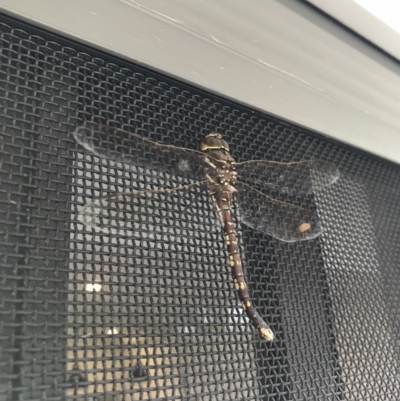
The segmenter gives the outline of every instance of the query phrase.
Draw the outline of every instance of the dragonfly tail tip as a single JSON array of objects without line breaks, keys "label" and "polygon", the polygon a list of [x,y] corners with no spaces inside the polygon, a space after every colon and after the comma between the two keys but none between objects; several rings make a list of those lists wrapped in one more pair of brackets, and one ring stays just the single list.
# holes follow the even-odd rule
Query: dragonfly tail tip
[{"label": "dragonfly tail tip", "polygon": [[261,327],[259,330],[260,335],[267,341],[273,341],[275,337],[273,332],[270,328],[266,327]]}]

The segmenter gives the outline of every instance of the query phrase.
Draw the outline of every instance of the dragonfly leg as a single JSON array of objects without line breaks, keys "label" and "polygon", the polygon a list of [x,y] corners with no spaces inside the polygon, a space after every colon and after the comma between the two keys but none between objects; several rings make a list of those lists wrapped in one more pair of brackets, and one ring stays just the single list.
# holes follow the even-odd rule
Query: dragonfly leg
[{"label": "dragonfly leg", "polygon": [[222,210],[217,201],[217,200],[214,193],[212,196],[212,199],[215,206],[217,212],[221,223],[221,226],[224,227],[224,222]]}]

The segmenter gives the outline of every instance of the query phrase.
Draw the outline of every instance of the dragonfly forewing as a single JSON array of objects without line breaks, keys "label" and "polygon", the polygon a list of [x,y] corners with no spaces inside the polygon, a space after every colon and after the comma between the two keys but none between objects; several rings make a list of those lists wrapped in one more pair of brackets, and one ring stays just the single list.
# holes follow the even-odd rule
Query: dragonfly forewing
[{"label": "dragonfly forewing", "polygon": [[204,159],[204,153],[198,151],[170,145],[166,145],[151,141],[140,136],[121,129],[94,123],[88,123],[77,128],[73,134],[76,141],[91,153],[99,157],[111,160],[118,163],[122,163],[127,166],[142,167],[177,175],[181,177],[196,181],[204,179],[203,173]]},{"label": "dragonfly forewing", "polygon": [[293,194],[306,194],[323,189],[331,185],[339,179],[340,174],[338,168],[332,163],[320,160],[313,160],[287,163],[262,160],[255,160],[238,163],[235,163],[238,179],[244,182],[284,193]]}]

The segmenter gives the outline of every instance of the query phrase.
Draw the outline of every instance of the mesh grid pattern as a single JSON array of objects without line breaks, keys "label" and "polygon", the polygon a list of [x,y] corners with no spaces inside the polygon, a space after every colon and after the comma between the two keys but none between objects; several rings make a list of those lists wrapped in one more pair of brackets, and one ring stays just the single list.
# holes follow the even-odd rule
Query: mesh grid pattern
[{"label": "mesh grid pattern", "polygon": [[[202,92],[146,70],[97,53],[2,17],[0,65],[1,136],[0,203],[1,243],[0,400],[323,400],[396,400],[400,398],[399,370],[400,204],[400,167],[326,140],[297,127]],[[223,236],[207,194],[185,193],[171,204],[168,200],[135,212],[135,229],[122,235],[92,231],[78,220],[79,211],[88,199],[109,192],[181,184],[177,178],[119,164],[92,155],[76,144],[71,133],[84,121],[94,119],[128,129],[161,142],[196,149],[206,133],[217,129],[229,142],[235,160],[263,159],[286,161],[318,158],[336,163],[342,173],[339,182],[312,198],[325,231],[320,238],[288,245],[236,222],[246,274],[253,302],[275,332],[277,339],[271,344],[261,340],[242,313],[231,279]]]}]

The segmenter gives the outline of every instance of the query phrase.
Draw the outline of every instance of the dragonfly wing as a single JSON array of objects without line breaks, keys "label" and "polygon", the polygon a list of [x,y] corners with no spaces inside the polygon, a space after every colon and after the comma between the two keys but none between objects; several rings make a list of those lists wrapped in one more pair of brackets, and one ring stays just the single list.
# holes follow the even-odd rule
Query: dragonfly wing
[{"label": "dragonfly wing", "polygon": [[263,160],[255,160],[235,164],[238,177],[241,181],[252,183],[256,185],[289,194],[307,194],[324,188],[332,184],[337,181],[340,175],[338,168],[332,163],[320,160],[315,160],[287,163],[276,162]]},{"label": "dragonfly wing", "polygon": [[279,201],[270,197],[242,182],[238,182],[234,185],[237,191],[234,195],[235,203],[238,207],[239,217],[242,222],[258,231],[264,232],[284,242],[294,242],[312,239],[321,234],[322,230],[317,218],[316,214],[308,210],[285,202]]},{"label": "dragonfly wing", "polygon": [[88,123],[83,126],[78,127],[73,134],[76,141],[94,155],[128,165],[138,166],[178,175],[182,177],[198,180],[203,179],[202,173],[204,154],[199,151],[168,145],[160,144],[124,130],[104,125],[92,123]]},{"label": "dragonfly wing", "polygon": [[[90,200],[80,211],[77,219],[88,228],[107,235],[115,235],[128,237],[145,235],[156,236],[155,227],[162,226],[166,227],[174,233],[182,229],[180,220],[172,218],[175,213],[183,213],[189,216],[199,216],[195,209],[199,207],[193,200],[193,194],[201,202],[203,197],[209,198],[207,180],[187,185],[173,188],[157,190],[141,190],[111,194]],[[195,227],[197,222],[193,221],[191,226]],[[209,225],[216,225],[214,221]]]}]

